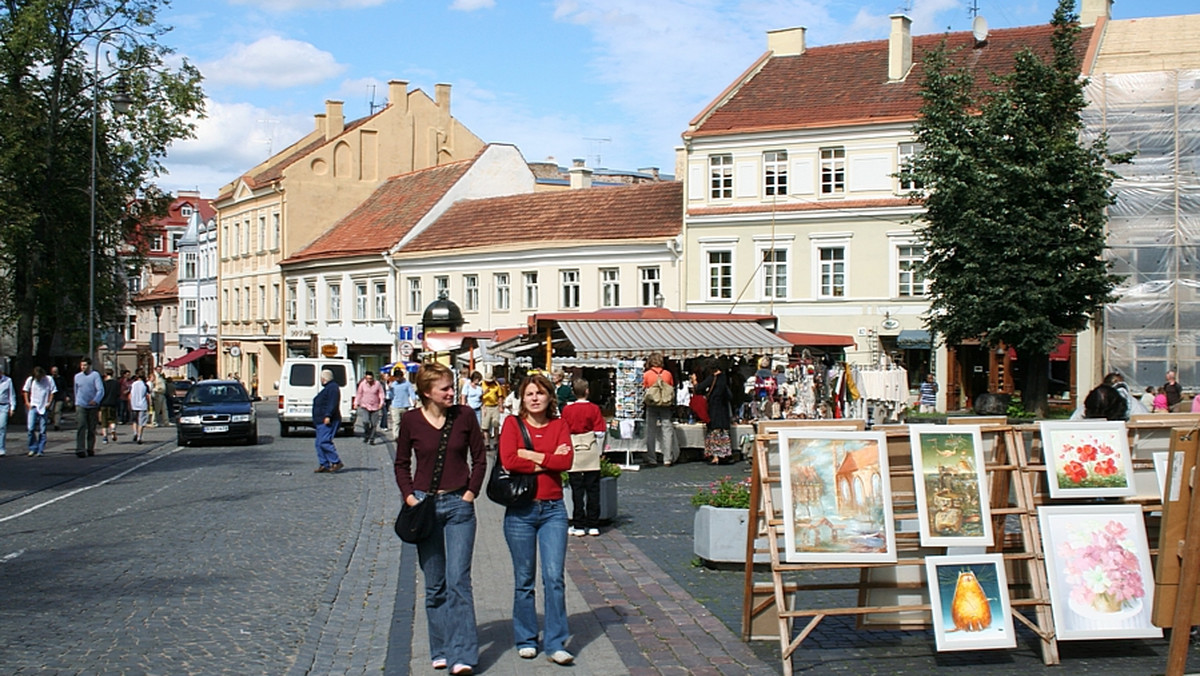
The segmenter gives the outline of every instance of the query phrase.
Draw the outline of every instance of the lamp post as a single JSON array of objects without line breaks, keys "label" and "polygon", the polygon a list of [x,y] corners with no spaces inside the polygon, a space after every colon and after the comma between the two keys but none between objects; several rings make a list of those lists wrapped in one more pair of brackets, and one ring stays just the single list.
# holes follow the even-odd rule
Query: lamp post
[{"label": "lamp post", "polygon": [[158,366],[162,364],[162,352],[164,340],[161,331],[161,317],[163,310],[163,306],[160,302],[153,305],[153,311],[156,318],[155,344],[156,358],[155,365]]},{"label": "lamp post", "polygon": [[[96,194],[97,172],[97,133],[99,109],[99,81],[98,66],[100,47],[107,39],[121,32],[115,29],[101,35],[96,41],[93,64],[90,174],[89,193],[89,219],[90,227],[89,250],[89,291],[88,314],[88,358],[94,357],[95,347],[95,264],[96,236]],[[132,102],[131,98],[122,91],[118,91],[111,99],[115,112],[122,114],[127,112]]]}]

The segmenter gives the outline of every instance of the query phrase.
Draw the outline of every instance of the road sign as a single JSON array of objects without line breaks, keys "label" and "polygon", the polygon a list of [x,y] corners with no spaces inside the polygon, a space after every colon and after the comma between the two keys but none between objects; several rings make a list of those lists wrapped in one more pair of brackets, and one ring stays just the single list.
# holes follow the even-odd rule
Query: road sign
[{"label": "road sign", "polygon": [[411,325],[400,325],[397,329],[397,339],[401,341],[413,341],[415,334],[415,327]]},{"label": "road sign", "polygon": [[414,346],[412,342],[404,341],[399,343],[399,352],[400,356],[404,359],[408,359],[414,351]]}]

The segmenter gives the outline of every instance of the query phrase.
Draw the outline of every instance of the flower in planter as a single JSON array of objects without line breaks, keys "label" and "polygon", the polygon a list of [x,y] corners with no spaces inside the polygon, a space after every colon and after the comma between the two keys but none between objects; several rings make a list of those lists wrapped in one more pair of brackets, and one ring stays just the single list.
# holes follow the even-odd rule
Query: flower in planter
[{"label": "flower in planter", "polygon": [[707,487],[699,489],[692,497],[691,501],[692,505],[697,507],[705,505],[721,508],[733,508],[748,509],[750,501],[750,478],[735,481],[730,475],[710,483]]},{"label": "flower in planter", "polygon": [[616,478],[620,476],[622,472],[621,468],[617,464],[612,462],[607,458],[601,455],[600,466],[601,478],[612,477]]}]

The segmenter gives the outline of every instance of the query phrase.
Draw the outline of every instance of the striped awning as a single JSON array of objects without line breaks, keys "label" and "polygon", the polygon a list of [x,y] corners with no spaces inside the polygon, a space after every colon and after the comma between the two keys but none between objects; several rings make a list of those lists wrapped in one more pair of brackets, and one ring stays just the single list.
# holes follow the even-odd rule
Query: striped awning
[{"label": "striped awning", "polygon": [[681,359],[710,355],[783,355],[791,352],[792,344],[768,330],[755,321],[726,321],[570,320],[559,320],[558,325],[570,342],[576,356],[582,358],[636,358],[659,352],[668,358]]}]

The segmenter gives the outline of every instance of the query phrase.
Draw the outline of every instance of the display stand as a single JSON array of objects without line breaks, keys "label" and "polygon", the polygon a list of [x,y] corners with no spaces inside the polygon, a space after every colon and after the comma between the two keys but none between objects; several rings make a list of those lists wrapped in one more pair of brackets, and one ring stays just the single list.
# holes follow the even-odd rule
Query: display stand
[{"label": "display stand", "polygon": [[1200,428],[1173,428],[1167,474],[1167,496],[1163,501],[1163,522],[1160,534],[1159,555],[1155,571],[1154,622],[1156,626],[1173,628],[1170,639],[1166,676],[1180,676],[1184,673],[1189,649],[1189,629],[1200,622],[1200,609],[1196,608],[1200,578],[1200,500],[1195,479],[1196,467],[1200,453]]},{"label": "display stand", "polygon": [[[946,548],[921,548],[917,532],[903,531],[896,532],[897,563],[787,563],[783,561],[784,520],[780,495],[781,473],[778,463],[782,453],[769,453],[770,446],[778,443],[777,428],[767,425],[756,435],[749,516],[746,548],[747,557],[743,614],[743,638],[749,640],[763,615],[776,614],[784,675],[792,674],[791,656],[826,617],[904,614],[907,618],[918,612],[930,613],[930,603],[898,603],[874,606],[866,602],[866,590],[886,587],[887,581],[870,581],[864,571],[856,583],[797,584],[784,579],[787,575],[809,571],[839,569],[849,570],[888,569],[925,565],[924,552]],[[1058,656],[1049,604],[1049,591],[1041,553],[1041,542],[1033,499],[1038,475],[1028,463],[1021,432],[1009,425],[989,425],[980,427],[992,450],[985,466],[989,476],[990,506],[996,539],[989,551],[1002,553],[1007,565],[1023,568],[1028,585],[1009,587],[1014,619],[1029,627],[1040,639],[1044,664],[1058,664]],[[894,518],[899,522],[918,518],[907,426],[882,427],[886,431]],[[859,591],[858,603],[855,607],[803,608],[803,593],[839,589]],[[754,540],[765,538],[770,561],[770,584],[755,584],[753,577]],[[1021,520],[1021,534],[1007,537],[1002,523],[1011,514]],[[793,619],[808,618],[807,624],[795,639],[791,639]],[[841,421],[812,421],[819,426],[836,429]],[[1018,608],[1034,608],[1034,619],[1027,618]],[[1019,547],[1009,541],[1019,539]]]},{"label": "display stand", "polygon": [[[619,360],[615,367],[614,383],[615,387],[615,418],[619,421],[623,419],[630,420],[635,420],[642,417],[643,369],[643,362],[639,360]],[[624,446],[625,458],[625,463],[617,465],[624,471],[640,471],[640,465],[633,462],[634,448],[629,443]]]}]

